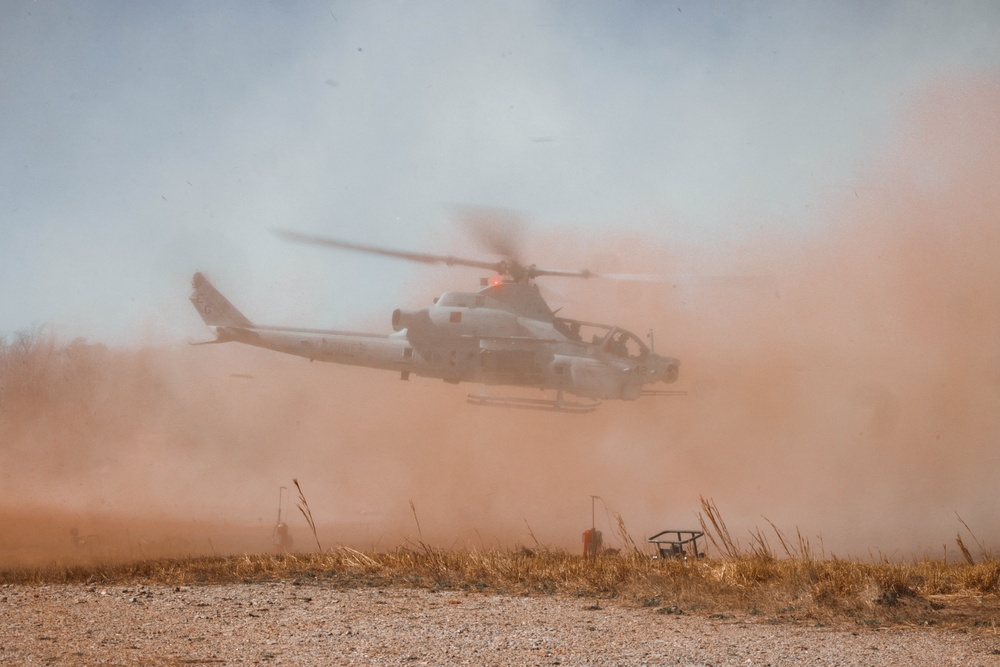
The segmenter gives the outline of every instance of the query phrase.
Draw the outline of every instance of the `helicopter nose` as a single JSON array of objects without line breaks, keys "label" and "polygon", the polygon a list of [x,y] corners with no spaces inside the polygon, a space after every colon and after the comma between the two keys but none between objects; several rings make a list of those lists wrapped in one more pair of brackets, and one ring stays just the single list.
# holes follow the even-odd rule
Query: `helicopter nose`
[{"label": "helicopter nose", "polygon": [[660,357],[659,362],[659,366],[658,381],[669,383],[675,382],[679,376],[679,368],[680,362],[676,359],[668,357]]}]

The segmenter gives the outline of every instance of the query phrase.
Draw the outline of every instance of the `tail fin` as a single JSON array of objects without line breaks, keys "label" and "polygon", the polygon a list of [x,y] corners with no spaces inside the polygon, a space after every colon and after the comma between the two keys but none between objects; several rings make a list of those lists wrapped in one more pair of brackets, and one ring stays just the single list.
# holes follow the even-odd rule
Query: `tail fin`
[{"label": "tail fin", "polygon": [[198,272],[193,275],[192,284],[193,290],[190,299],[204,321],[208,326],[227,326],[245,328],[253,328],[253,323],[231,304],[205,277],[202,273]]}]

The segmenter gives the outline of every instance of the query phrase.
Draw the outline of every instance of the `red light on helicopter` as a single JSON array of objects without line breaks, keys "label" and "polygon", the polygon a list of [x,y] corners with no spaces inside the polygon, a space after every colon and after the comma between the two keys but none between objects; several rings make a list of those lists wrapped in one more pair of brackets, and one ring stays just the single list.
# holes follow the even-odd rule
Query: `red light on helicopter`
[{"label": "red light on helicopter", "polygon": [[489,279],[489,284],[491,287],[495,287],[499,286],[503,284],[503,278],[499,276],[494,276]]}]

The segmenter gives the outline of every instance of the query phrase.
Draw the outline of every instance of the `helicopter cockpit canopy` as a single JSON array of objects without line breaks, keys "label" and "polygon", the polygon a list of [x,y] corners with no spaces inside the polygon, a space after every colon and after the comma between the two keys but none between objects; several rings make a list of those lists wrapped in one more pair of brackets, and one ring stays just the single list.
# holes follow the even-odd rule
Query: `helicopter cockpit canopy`
[{"label": "helicopter cockpit canopy", "polygon": [[619,327],[580,321],[557,317],[553,320],[556,328],[571,340],[586,345],[591,345],[602,351],[619,357],[637,360],[645,359],[649,352],[648,348],[639,337],[632,333]]}]

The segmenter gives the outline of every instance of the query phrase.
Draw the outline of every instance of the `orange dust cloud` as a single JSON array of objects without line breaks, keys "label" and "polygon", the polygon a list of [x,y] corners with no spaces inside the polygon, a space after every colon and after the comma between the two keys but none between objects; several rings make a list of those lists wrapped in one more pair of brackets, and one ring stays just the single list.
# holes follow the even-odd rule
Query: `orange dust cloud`
[{"label": "orange dust cloud", "polygon": [[[538,264],[613,272],[682,274],[672,284],[543,281],[543,292],[568,317],[619,324],[641,335],[654,329],[656,350],[680,358],[683,395],[606,403],[594,414],[574,415],[469,406],[463,396],[474,387],[317,363],[233,344],[127,351],[85,345],[39,352],[49,369],[13,388],[9,368],[0,413],[0,505],[21,517],[17,533],[0,544],[0,563],[68,539],[70,529],[134,548],[133,534],[189,528],[191,541],[172,547],[180,552],[268,547],[282,485],[282,510],[300,550],[315,544],[297,507],[292,478],[298,478],[318,525],[322,547],[389,548],[418,541],[448,548],[542,545],[576,550],[591,521],[591,495],[598,495],[596,520],[610,546],[621,546],[613,515],[618,512],[635,541],[667,528],[697,528],[698,496],[713,497],[733,534],[747,544],[749,531],[770,521],[789,533],[797,528],[828,556],[936,556],[953,546],[963,518],[987,547],[995,546],[1000,525],[993,492],[1000,454],[1000,86],[986,78],[942,84],[917,97],[901,122],[898,137],[851,187],[821,202],[810,232],[736,239],[721,249],[671,244],[669,219],[658,234],[537,234],[523,244]],[[420,269],[423,287],[410,306],[427,305],[436,291],[476,288],[469,275]],[[244,527],[255,538],[223,539],[224,525]],[[236,304],[256,314],[262,305]]]}]

